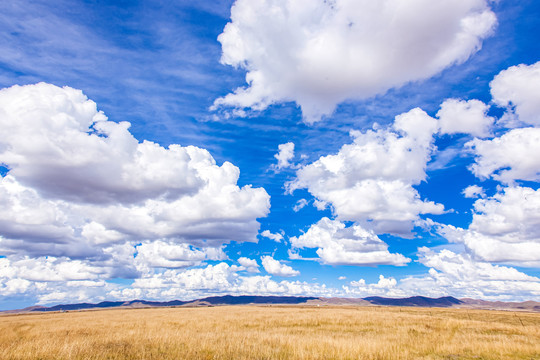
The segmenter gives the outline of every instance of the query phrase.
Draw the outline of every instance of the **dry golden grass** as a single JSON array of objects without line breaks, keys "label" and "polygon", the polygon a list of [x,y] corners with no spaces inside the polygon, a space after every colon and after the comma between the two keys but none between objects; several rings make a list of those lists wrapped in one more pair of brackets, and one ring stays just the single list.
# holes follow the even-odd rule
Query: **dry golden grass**
[{"label": "dry golden grass", "polygon": [[0,359],[6,359],[540,359],[540,314],[453,309],[360,307],[280,307],[229,306],[208,308],[163,308],[110,310],[4,316],[0,316]]}]

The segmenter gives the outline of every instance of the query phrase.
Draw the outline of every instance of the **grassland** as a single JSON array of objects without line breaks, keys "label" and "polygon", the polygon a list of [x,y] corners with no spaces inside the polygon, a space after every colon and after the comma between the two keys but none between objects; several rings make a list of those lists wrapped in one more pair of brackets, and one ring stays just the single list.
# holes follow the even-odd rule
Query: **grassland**
[{"label": "grassland", "polygon": [[540,359],[540,314],[453,309],[358,307],[280,307],[229,306],[206,308],[169,308],[129,309],[0,316],[0,359],[6,359],[416,359]]}]

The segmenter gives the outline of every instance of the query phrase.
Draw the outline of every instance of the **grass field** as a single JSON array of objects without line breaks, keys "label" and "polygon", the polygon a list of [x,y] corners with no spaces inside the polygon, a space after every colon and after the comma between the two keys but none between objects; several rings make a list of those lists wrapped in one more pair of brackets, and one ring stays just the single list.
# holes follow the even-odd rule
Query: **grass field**
[{"label": "grass field", "polygon": [[456,309],[359,307],[287,307],[225,306],[206,308],[162,308],[110,310],[0,316],[0,359],[6,359],[540,359],[540,314]]}]

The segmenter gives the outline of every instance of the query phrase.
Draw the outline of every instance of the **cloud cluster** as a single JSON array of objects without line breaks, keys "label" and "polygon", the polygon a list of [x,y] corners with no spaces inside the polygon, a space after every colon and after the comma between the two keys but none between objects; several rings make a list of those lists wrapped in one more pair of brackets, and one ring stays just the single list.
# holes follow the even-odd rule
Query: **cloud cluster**
[{"label": "cloud cluster", "polygon": [[170,270],[157,274],[149,274],[138,279],[129,287],[112,291],[108,294],[110,298],[129,299],[139,298],[154,299],[191,299],[208,296],[212,294],[243,294],[300,296],[304,295],[329,296],[333,290],[327,289],[324,285],[312,284],[296,281],[273,281],[270,276],[245,276],[241,274],[244,268],[222,262],[214,265],[209,265],[203,268],[199,268],[183,270]]},{"label": "cloud cluster", "polygon": [[390,265],[403,266],[411,260],[400,254],[390,253],[386,244],[376,236],[374,232],[364,229],[358,225],[348,227],[343,223],[339,221],[326,218],[322,218],[319,222],[311,226],[307,232],[297,237],[290,238],[291,246],[298,249],[307,248],[317,248],[316,252],[322,264],[337,265],[356,265],[360,266],[383,265]]},{"label": "cloud cluster", "polygon": [[0,137],[0,164],[8,171],[0,180],[0,253],[8,257],[2,259],[1,287],[4,294],[34,294],[40,302],[85,299],[101,299],[116,286],[105,281],[112,278],[137,278],[161,273],[166,269],[175,269],[202,265],[207,261],[227,260],[222,244],[232,241],[256,241],[259,228],[258,218],[266,216],[269,210],[269,196],[263,188],[238,187],[239,169],[227,161],[219,167],[208,151],[192,146],[171,145],[166,148],[149,141],[140,142],[128,131],[129,122],[110,122],[80,90],[41,83],[36,85],[18,86],[0,90],[0,129],[9,136]]},{"label": "cloud cluster", "polygon": [[475,139],[465,144],[475,156],[475,162],[469,167],[474,175],[482,179],[492,178],[507,185],[511,185],[520,180],[536,182],[540,181],[540,161],[538,157],[530,155],[540,153],[540,88],[540,62],[530,65],[523,64],[514,66],[500,72],[490,84],[492,97],[495,104],[506,108],[507,112],[498,122],[502,126],[510,127],[510,130],[495,138],[485,140]]},{"label": "cloud cluster", "polygon": [[114,287],[100,278],[106,275],[109,269],[91,264],[81,260],[74,260],[64,257],[59,258],[53,257],[40,257],[34,258],[26,256],[13,259],[7,258],[0,258],[0,291],[3,299],[23,297],[27,299],[32,298],[39,302],[46,303],[61,301],[75,302],[80,301],[85,301],[91,298],[102,300],[107,292]]},{"label": "cloud cluster", "polygon": [[96,245],[102,246],[129,241],[168,239],[175,242],[216,247],[227,241],[256,241],[259,225],[255,218],[265,217],[269,210],[269,196],[263,188],[241,187],[236,186],[239,175],[238,168],[227,162],[219,166],[206,150],[190,146],[170,145],[167,149],[149,141],[139,142],[128,132],[129,122],[116,123],[109,120],[78,90],[41,83],[36,85],[18,86],[0,90],[0,128],[11,135],[0,138],[0,163],[10,170],[0,181],[0,195],[3,204],[0,233],[0,248],[6,252],[39,252],[43,255],[94,256]]},{"label": "cloud cluster", "polygon": [[511,264],[528,267],[540,267],[540,194],[538,189],[518,185],[524,181],[539,183],[540,179],[540,159],[533,155],[540,153],[540,117],[540,89],[538,84],[540,79],[540,63],[514,66],[500,72],[490,84],[494,104],[506,108],[506,112],[497,123],[502,135],[484,140],[476,138],[466,143],[466,149],[474,155],[474,161],[469,168],[473,174],[481,180],[492,179],[504,185],[497,188],[497,193],[487,198],[483,188],[477,185],[471,185],[462,192],[467,198],[482,197],[474,202],[472,223],[465,229],[447,225],[440,227],[438,231],[450,241],[463,243],[471,256],[482,261]]},{"label": "cloud cluster", "polygon": [[22,259],[15,261],[4,258],[0,259],[0,290],[4,296],[35,296],[39,304],[112,300],[132,300],[137,298],[161,300],[192,299],[211,295],[233,294],[344,297],[386,296],[399,297],[416,295],[469,297],[493,300],[527,300],[540,296],[540,279],[527,275],[512,268],[476,261],[466,254],[457,254],[445,249],[437,253],[427,248],[420,248],[419,253],[420,262],[430,268],[428,273],[399,280],[381,275],[376,283],[368,283],[363,279],[351,281],[341,287],[328,287],[323,284],[284,280],[276,281],[269,276],[243,276],[244,265],[254,265],[251,259],[244,258],[242,266],[229,265],[223,262],[198,268],[186,269],[168,269],[159,272],[153,271],[145,272],[130,285],[111,284],[97,278],[102,270],[86,266],[81,263],[59,258]]},{"label": "cloud cluster", "polygon": [[146,266],[156,268],[184,268],[198,265],[207,260],[225,260],[227,257],[221,248],[210,247],[199,249],[185,243],[177,244],[171,241],[167,242],[158,240],[156,241],[146,241],[141,244],[136,246],[136,264],[140,264],[140,266]]},{"label": "cloud cluster", "polygon": [[444,210],[443,205],[421,199],[418,192],[413,186],[418,184],[426,178],[426,165],[434,151],[433,135],[438,129],[437,120],[429,116],[423,111],[417,108],[396,117],[394,124],[387,129],[368,130],[364,132],[352,131],[353,143],[344,145],[337,154],[325,156],[297,171],[297,179],[287,185],[290,192],[305,187],[318,201],[319,206],[331,205],[333,211],[339,220],[354,221],[378,233],[389,233],[405,236],[409,235],[415,221],[419,220],[419,214],[441,214]]},{"label": "cloud cluster", "polygon": [[216,100],[213,107],[224,105],[243,108],[263,109],[276,102],[295,101],[301,108],[305,121],[310,123],[332,113],[337,104],[347,99],[367,98],[411,81],[426,79],[455,64],[464,62],[481,47],[483,39],[490,35],[497,22],[495,14],[490,10],[486,0],[468,0],[459,2],[420,0],[413,3],[402,0],[387,0],[374,2],[367,0],[303,1],[281,0],[237,0],[231,10],[231,19],[218,39],[222,45],[221,63],[245,69],[247,86]]},{"label": "cloud cluster", "polygon": [[448,250],[443,250],[437,253],[425,247],[419,249],[419,261],[430,269],[428,274],[404,279],[400,283],[400,288],[406,293],[422,293],[428,296],[439,296],[452,295],[459,298],[476,298],[490,300],[528,300],[538,298],[540,294],[540,279],[523,273],[513,268],[495,265],[489,263],[476,261],[466,254],[457,254]]},{"label": "cloud cluster", "polygon": [[473,219],[467,230],[448,225],[443,226],[438,230],[441,234],[451,241],[463,243],[473,256],[484,261],[507,263],[523,266],[540,267],[540,191],[525,187],[508,187],[491,197],[477,200],[474,204]]}]

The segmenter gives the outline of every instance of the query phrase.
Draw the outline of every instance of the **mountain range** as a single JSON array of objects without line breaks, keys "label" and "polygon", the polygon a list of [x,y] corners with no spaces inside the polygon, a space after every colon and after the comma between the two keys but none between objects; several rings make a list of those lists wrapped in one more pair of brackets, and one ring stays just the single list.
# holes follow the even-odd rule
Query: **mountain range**
[{"label": "mountain range", "polygon": [[94,304],[90,303],[62,304],[49,307],[39,306],[28,307],[23,309],[3,311],[2,313],[19,313],[42,312],[69,311],[114,308],[182,307],[194,307],[236,305],[302,305],[319,306],[342,305],[371,306],[395,306],[418,307],[446,307],[480,309],[489,309],[540,312],[540,302],[531,301],[519,302],[488,301],[471,299],[458,299],[450,296],[446,297],[434,298],[419,296],[404,298],[369,297],[363,298],[330,298],[308,297],[278,296],[236,296],[226,295],[209,297],[188,301],[174,300],[166,302],[140,300],[122,301],[106,301]]}]

